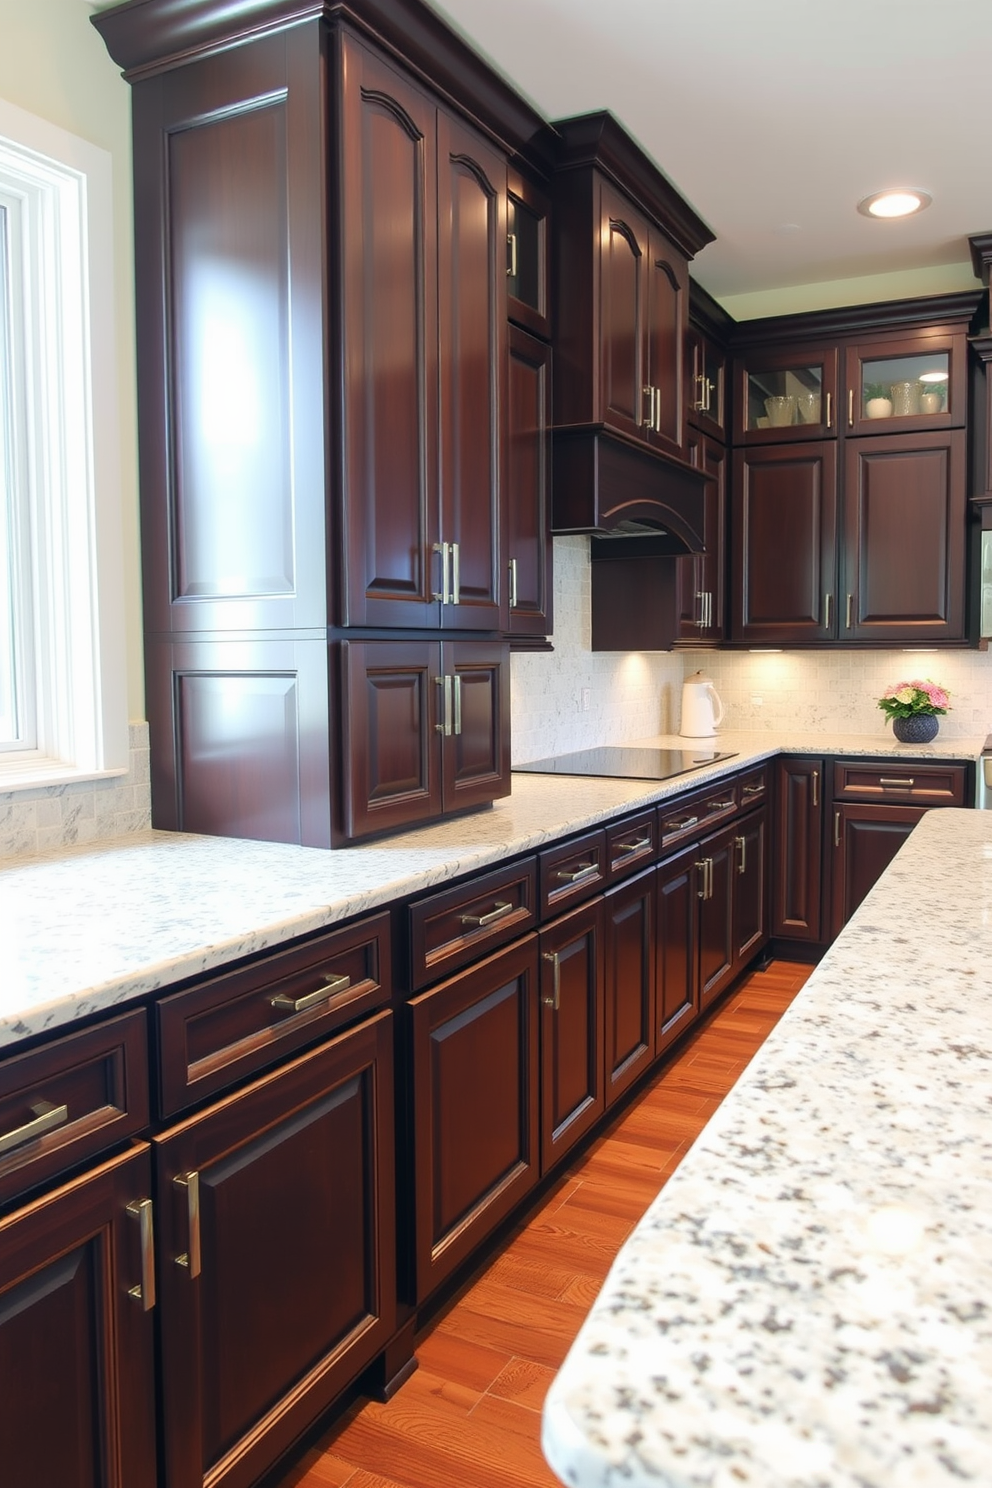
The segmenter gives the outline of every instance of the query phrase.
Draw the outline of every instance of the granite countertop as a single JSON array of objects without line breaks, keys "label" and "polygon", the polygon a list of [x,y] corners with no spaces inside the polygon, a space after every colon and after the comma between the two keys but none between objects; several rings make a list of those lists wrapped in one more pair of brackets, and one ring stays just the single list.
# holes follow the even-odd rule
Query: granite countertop
[{"label": "granite countertop", "polygon": [[[184,979],[432,887],[610,818],[616,812],[650,804],[784,751],[913,758],[977,759],[985,739],[937,740],[926,746],[897,745],[888,732],[865,736],[720,733],[716,744],[735,757],[664,783],[515,774],[512,794],[486,810],[340,851],[154,831],[95,846],[0,862],[0,1048],[169,986]],[[684,749],[688,742],[673,735],[632,742]]]},{"label": "granite countertop", "polygon": [[938,810],[923,818],[627,1241],[546,1400],[543,1439],[546,1456],[562,1481],[579,1488],[889,1488],[992,1485],[992,812]]}]

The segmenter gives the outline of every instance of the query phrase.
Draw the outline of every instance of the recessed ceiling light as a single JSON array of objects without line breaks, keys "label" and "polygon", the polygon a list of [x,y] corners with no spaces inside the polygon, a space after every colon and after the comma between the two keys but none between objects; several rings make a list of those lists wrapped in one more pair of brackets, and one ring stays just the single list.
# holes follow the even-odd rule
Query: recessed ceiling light
[{"label": "recessed ceiling light", "polygon": [[858,203],[858,211],[864,215],[877,218],[898,218],[918,213],[930,205],[932,201],[931,195],[921,190],[905,188],[874,193]]}]

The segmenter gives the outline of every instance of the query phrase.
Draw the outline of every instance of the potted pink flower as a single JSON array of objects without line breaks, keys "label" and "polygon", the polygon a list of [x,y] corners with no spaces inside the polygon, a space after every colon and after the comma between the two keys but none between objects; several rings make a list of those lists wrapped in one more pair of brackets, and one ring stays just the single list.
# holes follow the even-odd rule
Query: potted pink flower
[{"label": "potted pink flower", "polygon": [[939,725],[937,715],[944,715],[950,707],[948,691],[929,680],[916,680],[898,682],[878,700],[878,705],[892,722],[894,735],[900,742],[915,743],[927,743],[937,736]]}]

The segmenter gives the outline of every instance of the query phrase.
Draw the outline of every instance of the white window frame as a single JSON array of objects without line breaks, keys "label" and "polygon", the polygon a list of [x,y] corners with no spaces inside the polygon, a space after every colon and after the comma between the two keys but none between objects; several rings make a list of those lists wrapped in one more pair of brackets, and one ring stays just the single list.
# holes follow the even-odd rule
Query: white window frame
[{"label": "white window frame", "polygon": [[0,191],[18,200],[25,275],[20,305],[24,328],[23,408],[18,410],[18,466],[27,485],[21,497],[29,515],[30,639],[24,650],[31,659],[35,703],[34,748],[0,752],[0,792],[126,773],[128,762],[124,581],[121,528],[119,397],[114,317],[112,158],[106,151],[0,99]]}]

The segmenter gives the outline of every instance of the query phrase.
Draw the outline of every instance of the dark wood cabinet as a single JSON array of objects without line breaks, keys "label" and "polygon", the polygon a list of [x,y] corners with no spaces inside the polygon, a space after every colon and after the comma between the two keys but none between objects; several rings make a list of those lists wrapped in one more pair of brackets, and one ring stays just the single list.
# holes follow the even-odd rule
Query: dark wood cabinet
[{"label": "dark wood cabinet", "polygon": [[918,821],[925,815],[928,808],[905,805],[870,805],[835,802],[833,806],[833,845],[831,934],[837,936],[893,858]]},{"label": "dark wood cabinet", "polygon": [[[727,355],[723,347],[690,319],[686,342],[687,364],[687,415],[690,425],[721,443],[725,441],[728,433],[727,420]],[[701,293],[694,284],[691,290],[694,296]]]},{"label": "dark wood cabinet", "polygon": [[512,324],[509,330],[508,423],[505,500],[507,532],[508,633],[512,641],[524,637],[545,637],[553,630],[552,547],[550,537],[551,463],[550,429],[552,372],[551,346]]},{"label": "dark wood cabinet", "polygon": [[726,632],[725,607],[727,545],[727,495],[729,460],[726,447],[709,436],[690,430],[688,440],[690,461],[707,476],[703,491],[705,548],[703,552],[678,558],[676,562],[676,601],[678,622],[677,639],[680,643],[693,642],[711,645],[724,639]]},{"label": "dark wood cabinet", "polygon": [[341,769],[345,778],[343,813],[348,837],[392,830],[485,803],[510,792],[509,691],[508,647],[500,642],[399,640],[341,641],[342,709]]},{"label": "dark wood cabinet", "polygon": [[737,970],[735,950],[736,846],[737,826],[735,822],[701,841],[697,852],[696,869],[698,877],[699,923],[698,941],[700,1010],[704,1010],[729,984]]},{"label": "dark wood cabinet", "polygon": [[545,926],[540,933],[541,1049],[541,1172],[547,1172],[595,1123],[605,1109],[604,1056],[605,965],[604,960],[604,901],[598,896]]},{"label": "dark wood cabinet", "polygon": [[735,837],[735,873],[734,961],[737,969],[741,970],[763,949],[770,936],[770,917],[768,899],[770,860],[768,849],[768,810],[763,807],[744,818],[739,824]]},{"label": "dark wood cabinet", "polygon": [[540,1174],[539,1056],[537,936],[529,935],[410,1001],[406,1014],[410,1035],[412,1161],[414,1176],[414,1294],[420,1302],[470,1254],[536,1183]]},{"label": "dark wood cabinet", "polygon": [[551,317],[550,266],[551,235],[550,226],[551,203],[549,192],[515,163],[507,169],[507,283],[509,320],[543,339],[550,340],[552,334]]},{"label": "dark wood cabinet", "polygon": [[772,928],[776,937],[816,943],[825,938],[822,904],[822,873],[825,761],[817,757],[786,756],[776,760],[775,768],[775,864]]},{"label": "dark wood cabinet", "polygon": [[151,1162],[146,1144],[139,1144],[0,1219],[0,1456],[4,1488],[36,1488],[41,1481],[65,1488],[124,1488],[156,1482],[154,1254],[151,1249]]},{"label": "dark wood cabinet", "polygon": [[607,1107],[654,1061],[656,952],[656,871],[652,866],[606,892],[604,899],[605,941],[605,1097]]},{"label": "dark wood cabinet", "polygon": [[392,1013],[383,1012],[154,1138],[158,1229],[164,1488],[198,1488],[206,1482],[248,1488],[385,1345],[394,1329],[395,1296]]},{"label": "dark wood cabinet", "polygon": [[655,1051],[658,1055],[673,1043],[696,1018],[700,1009],[698,971],[698,897],[702,880],[697,864],[698,853],[695,847],[689,847],[666,859],[657,869],[657,925]]}]

